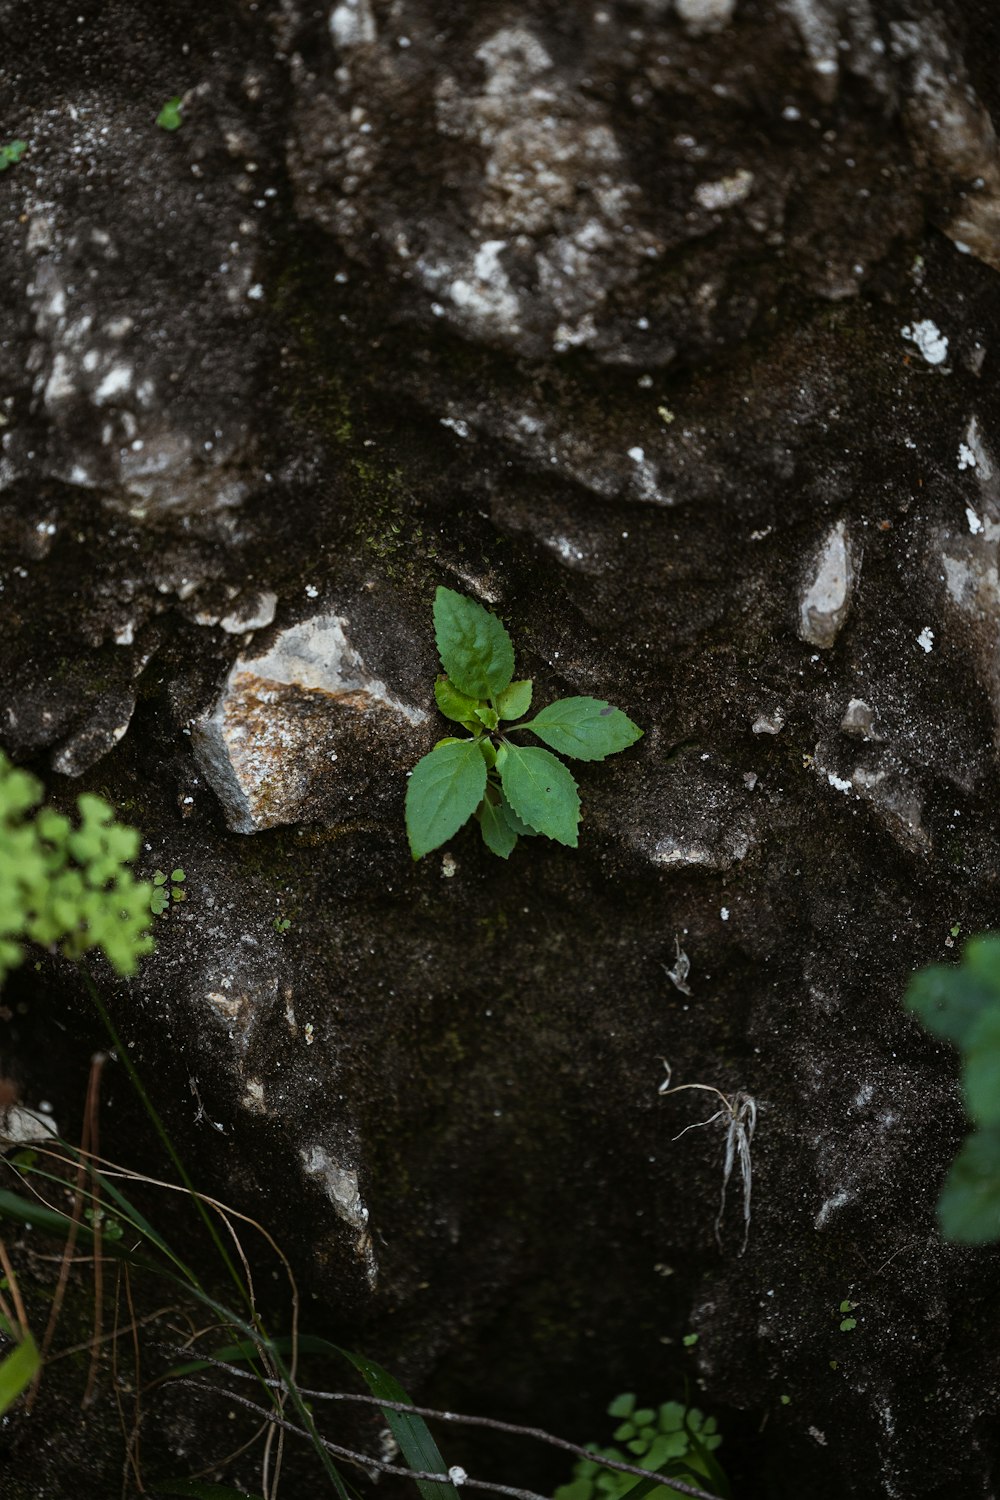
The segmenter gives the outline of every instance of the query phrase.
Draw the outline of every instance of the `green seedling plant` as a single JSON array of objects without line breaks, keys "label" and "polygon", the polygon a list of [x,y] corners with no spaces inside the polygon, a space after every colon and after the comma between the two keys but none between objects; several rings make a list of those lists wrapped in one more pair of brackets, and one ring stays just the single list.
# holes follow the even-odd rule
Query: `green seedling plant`
[{"label": "green seedling plant", "polygon": [[183,122],[181,110],[182,106],[182,96],[174,96],[164,103],[156,118],[155,124],[166,131],[173,132],[180,128]]},{"label": "green seedling plant", "polygon": [[[617,1500],[631,1493],[656,1496],[656,1500],[667,1500],[678,1492],[668,1485],[670,1480],[698,1487],[698,1492],[728,1496],[728,1482],[713,1454],[722,1442],[714,1418],[706,1418],[698,1408],[688,1407],[679,1402],[667,1402],[654,1409],[638,1407],[635,1394],[627,1393],[616,1398],[607,1409],[609,1415],[620,1421],[612,1436],[623,1447],[592,1448],[593,1458],[580,1460],[573,1469],[573,1481],[556,1489],[553,1500]],[[650,1478],[644,1481],[635,1475],[601,1467],[601,1460],[626,1461],[650,1472]],[[659,1476],[668,1483],[657,1483],[653,1476]]]},{"label": "green seedling plant", "polygon": [[0,751],[0,982],[23,960],[25,940],[56,950],[72,960],[100,947],[118,974],[134,974],[139,957],[153,950],[153,938],[149,935],[151,886],[136,881],[128,865],[139,851],[138,831],[115,821],[113,810],[102,798],[86,793],[77,797],[77,822],[42,801],[42,785],[30,774],[17,768]]},{"label": "green seedling plant", "polygon": [[27,142],[17,139],[0,146],[0,173],[4,172],[10,167],[17,164],[27,150]]},{"label": "green seedling plant", "polygon": [[[406,822],[411,852],[415,861],[445,843],[472,817],[478,822],[484,844],[496,855],[507,860],[521,837],[542,835],[569,847],[577,847],[581,803],[572,772],[550,751],[584,761],[598,761],[627,748],[642,736],[642,730],[617,708],[592,696],[560,699],[524,720],[532,704],[533,686],[531,679],[514,680],[514,645],[501,621],[477,602],[450,589],[438,587],[433,608],[436,641],[444,673],[435,682],[435,699],[440,712],[467,733],[443,737],[411,772],[406,799]],[[519,736],[529,731],[550,748],[522,744]]]},{"label": "green seedling plant", "polygon": [[960,965],[936,965],[913,975],[904,1002],[916,1014],[927,1030],[957,1047],[962,1059],[961,1079],[965,1108],[973,1127],[956,1157],[942,1189],[937,1210],[940,1228],[945,1239],[977,1245],[1000,1239],[1000,935],[982,935],[967,942]]},{"label": "green seedling plant", "polygon": [[153,915],[159,916],[166,912],[172,901],[176,903],[186,899],[186,892],[183,885],[186,879],[186,872],[180,867],[173,869],[169,877],[164,871],[157,869],[153,876],[153,887],[150,898],[150,909]]}]

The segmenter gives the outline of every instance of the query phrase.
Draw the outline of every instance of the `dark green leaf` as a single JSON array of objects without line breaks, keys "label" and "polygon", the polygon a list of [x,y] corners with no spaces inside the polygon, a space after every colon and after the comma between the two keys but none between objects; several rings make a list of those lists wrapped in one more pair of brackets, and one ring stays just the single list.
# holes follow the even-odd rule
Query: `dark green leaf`
[{"label": "dark green leaf", "polygon": [[537,831],[518,817],[509,804],[501,789],[500,802],[501,812],[513,832],[522,837],[537,837]]},{"label": "dark green leaf", "polygon": [[569,847],[577,847],[580,803],[575,780],[565,766],[547,751],[532,747],[526,748],[510,744],[502,747],[497,762],[505,796],[517,816],[537,831]]},{"label": "dark green leaf", "polygon": [[950,1240],[974,1244],[986,1243],[1000,1238],[1000,1128],[993,1126],[970,1134],[952,1165],[938,1203],[938,1216],[943,1236]]},{"label": "dark green leaf", "polygon": [[475,811],[483,796],[487,777],[487,769],[476,740],[470,739],[437,747],[420,760],[410,776],[406,797],[406,821],[411,851],[414,859],[418,859],[451,838]]},{"label": "dark green leaf", "polygon": [[529,722],[518,727],[528,728],[546,743],[559,752],[582,760],[595,761],[625,749],[641,737],[643,731],[620,710],[601,700],[589,697],[576,697],[559,700],[543,709]]},{"label": "dark green leaf", "polygon": [[531,678],[512,682],[498,696],[496,701],[499,717],[504,720],[513,720],[521,718],[530,708],[532,699],[533,685]]},{"label": "dark green leaf", "polygon": [[435,699],[439,710],[446,718],[470,726],[475,720],[476,711],[481,705],[481,700],[462,694],[446,676],[439,676],[435,683]]},{"label": "dark green leaf", "polygon": [[[424,1420],[414,1415],[383,1408],[384,1417],[409,1467],[418,1472],[447,1473],[448,1468]],[[390,1375],[372,1360],[344,1351],[347,1357],[361,1373],[373,1395],[392,1401],[412,1404],[404,1388]],[[458,1500],[457,1490],[452,1484],[432,1481],[415,1481],[422,1500]]]},{"label": "dark green leaf", "polygon": [[486,736],[481,736],[477,742],[487,768],[490,770],[494,769],[496,762],[496,749],[492,741]]},{"label": "dark green leaf", "polygon": [[513,675],[514,651],[509,635],[500,621],[477,602],[446,588],[438,587],[433,610],[436,640],[442,664],[449,678],[462,694],[481,699],[494,697],[507,687]]},{"label": "dark green leaf", "polygon": [[[916,1013],[927,1029],[936,1035],[957,1044],[961,1044],[982,1013],[1000,1002],[1000,963],[995,972],[981,966],[979,961],[974,966],[966,961],[960,966],[932,966],[912,976],[905,997],[905,1004]],[[970,943],[966,949],[966,960],[977,945]],[[984,956],[981,950],[975,957],[981,961]]]},{"label": "dark green leaf", "polygon": [[482,802],[479,816],[483,841],[492,852],[506,860],[517,844],[517,835],[511,828],[498,803],[494,804],[487,795]]},{"label": "dark green leaf", "polygon": [[966,1104],[969,1114],[979,1125],[1000,1126],[1000,1006],[991,1006],[979,1018],[968,1034],[964,1045],[965,1061],[963,1080]]}]

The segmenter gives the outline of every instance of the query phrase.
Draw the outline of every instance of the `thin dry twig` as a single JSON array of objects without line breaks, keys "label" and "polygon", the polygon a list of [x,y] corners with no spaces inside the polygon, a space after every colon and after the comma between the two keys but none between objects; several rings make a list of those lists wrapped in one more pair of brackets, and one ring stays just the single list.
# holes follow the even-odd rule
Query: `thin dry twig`
[{"label": "thin dry twig", "polygon": [[[419,1406],[412,1403],[388,1400],[373,1395],[315,1390],[299,1387],[299,1394],[307,1398],[359,1404],[421,1417],[450,1424],[478,1427],[522,1438],[530,1438],[567,1452],[576,1457],[600,1463],[602,1467],[648,1479],[651,1471],[625,1462],[596,1457],[593,1450],[558,1437],[542,1429],[506,1422],[499,1419],[463,1414]],[[705,1492],[683,1482],[657,1475],[657,1481],[697,1500],[717,1500]],[[257,1378],[239,1367],[204,1356],[206,1364],[249,1381]],[[363,1456],[364,1463],[378,1466],[376,1460]],[[409,1470],[403,1470],[410,1477],[429,1477],[425,1475],[416,1476]],[[204,1384],[186,1380],[182,1383]]]}]

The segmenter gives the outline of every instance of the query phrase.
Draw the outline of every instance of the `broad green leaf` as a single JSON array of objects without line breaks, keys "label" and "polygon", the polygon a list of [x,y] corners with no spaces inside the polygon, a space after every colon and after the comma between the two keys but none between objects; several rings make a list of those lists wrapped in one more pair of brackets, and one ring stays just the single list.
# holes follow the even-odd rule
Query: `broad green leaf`
[{"label": "broad green leaf", "polygon": [[491,698],[502,692],[512,680],[514,665],[513,644],[503,624],[479,603],[449,589],[438,587],[433,608],[436,643],[445,672],[461,693],[480,699]]},{"label": "broad green leaf", "polygon": [[412,856],[417,860],[452,837],[475,811],[483,796],[487,777],[487,769],[475,738],[437,747],[420,760],[410,776],[406,797],[406,822]]},{"label": "broad green leaf", "polygon": [[1000,1238],[1000,1128],[994,1126],[970,1133],[952,1166],[938,1202],[938,1217],[943,1236],[949,1240],[980,1245]]},{"label": "broad green leaf", "polygon": [[41,1361],[37,1347],[30,1332],[26,1332],[20,1343],[0,1363],[0,1414],[4,1413],[18,1398],[28,1386],[41,1366]]},{"label": "broad green leaf", "polygon": [[497,696],[496,703],[499,717],[504,720],[513,720],[521,718],[530,709],[534,684],[530,678],[512,682]]},{"label": "broad green leaf", "polygon": [[978,961],[975,967],[967,961],[974,946],[971,942],[966,949],[966,961],[960,966],[935,965],[912,975],[905,997],[905,1005],[914,1011],[927,1029],[939,1037],[961,1045],[984,1012],[1000,1003],[1000,965],[993,974],[979,966],[984,956],[982,949],[974,956]]},{"label": "broad green leaf", "polygon": [[575,780],[566,767],[546,750],[509,744],[502,747],[497,764],[505,796],[517,816],[537,831],[569,847],[577,847],[580,803]]},{"label": "broad green leaf", "polygon": [[[384,1417],[409,1467],[417,1472],[448,1473],[448,1468],[424,1420],[416,1415],[383,1408]],[[360,1372],[374,1396],[397,1402],[412,1404],[404,1388],[380,1366],[366,1357],[342,1351]],[[415,1484],[423,1500],[458,1500],[458,1492],[453,1484],[419,1479]]]},{"label": "broad green leaf", "polygon": [[[983,1013],[968,1034],[964,1045],[965,1061],[963,1080],[966,1105],[969,1114],[979,1125],[1000,1127],[1000,1005],[993,1005]],[[1000,1159],[996,1168],[1000,1174]]]},{"label": "broad green leaf", "polygon": [[472,698],[460,692],[446,676],[439,676],[434,684],[435,699],[439,710],[445,717],[463,724],[474,723],[476,711],[481,705],[479,698]]},{"label": "broad green leaf", "polygon": [[517,844],[517,837],[503,813],[499,803],[493,804],[487,795],[482,802],[479,817],[483,841],[492,852],[506,860]]},{"label": "broad green leaf", "polygon": [[643,731],[620,710],[603,701],[589,697],[576,697],[559,700],[543,709],[531,720],[518,728],[529,729],[546,743],[559,752],[582,760],[595,761],[625,749],[641,737]]}]

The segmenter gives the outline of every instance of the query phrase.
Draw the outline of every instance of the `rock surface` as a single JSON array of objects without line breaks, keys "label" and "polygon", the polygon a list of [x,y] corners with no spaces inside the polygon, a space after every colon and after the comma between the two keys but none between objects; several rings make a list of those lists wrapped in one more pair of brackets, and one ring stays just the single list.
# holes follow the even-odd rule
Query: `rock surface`
[{"label": "rock surface", "polygon": [[[727,1433],[723,1457],[741,1496],[984,1498],[995,1489],[1000,1358],[989,1339],[999,1252],[942,1244],[932,1216],[940,1179],[964,1128],[953,1060],[900,1009],[908,973],[997,921],[1000,712],[998,146],[997,19],[985,0],[644,0],[579,7],[353,0],[156,7],[5,3],[0,35],[25,157],[0,176],[8,232],[0,239],[1,743],[63,798],[98,789],[144,832],[141,873],[184,867],[186,898],[157,921],[158,950],[134,982],[106,985],[118,1026],[200,1182],[269,1226],[293,1258],[315,1330],[369,1351],[425,1395],[593,1439],[619,1390],[667,1401],[692,1384]],[[579,770],[585,817],[578,853],[535,842],[501,865],[468,832],[413,866],[402,827],[406,772],[440,733],[430,603],[439,582],[478,598],[504,617],[539,703],[569,692],[611,698],[647,731],[627,756]],[[71,1019],[86,998],[70,976],[27,968],[0,1036],[27,1107],[71,1120],[96,1038]],[[726,1133],[699,1129],[698,1093],[659,1094],[665,1057],[674,1079],[755,1099],[752,1216],[744,1255],[738,1181],[715,1245]],[[44,1447],[46,1497],[66,1493],[74,1444],[37,1441],[41,1409],[5,1442],[5,1495],[39,1497],[34,1457]],[[536,1455],[476,1449],[465,1467],[544,1491],[567,1474]],[[92,1493],[117,1492],[122,1455],[86,1449]],[[153,122],[176,92],[183,124],[170,134]]]}]

